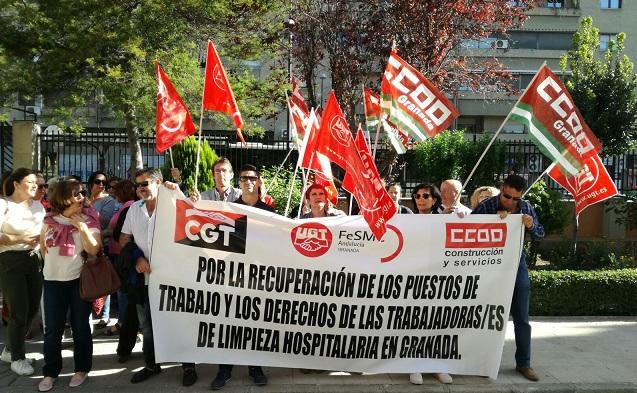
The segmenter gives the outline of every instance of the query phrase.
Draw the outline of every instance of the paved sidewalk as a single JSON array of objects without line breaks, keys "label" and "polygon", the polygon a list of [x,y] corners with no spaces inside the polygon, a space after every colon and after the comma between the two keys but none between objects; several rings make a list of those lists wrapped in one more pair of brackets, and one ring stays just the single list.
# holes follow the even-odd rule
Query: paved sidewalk
[{"label": "paved sidewalk", "polygon": [[[454,376],[454,385],[442,385],[430,376],[425,376],[425,383],[419,386],[411,385],[406,374],[350,375],[346,373],[304,374],[292,369],[266,368],[265,372],[269,379],[269,386],[255,387],[247,377],[247,367],[236,367],[232,379],[222,391],[230,393],[243,392],[358,392],[362,393],[401,392],[637,392],[637,317],[590,318],[569,318],[534,318],[533,323],[533,365],[541,378],[540,382],[529,382],[514,371],[514,356],[513,325],[509,322],[500,373],[497,380],[479,377]],[[161,374],[137,385],[130,384],[130,376],[142,366],[141,343],[136,346],[134,356],[125,364],[117,363],[115,353],[117,339],[99,334],[95,335],[93,371],[83,387],[71,389],[68,384],[72,370],[72,346],[63,351],[65,366],[53,392],[155,392],[192,392],[209,391],[209,384],[216,373],[217,367],[213,365],[197,365],[199,381],[189,389],[181,386],[181,367],[173,364],[164,366]],[[0,364],[0,392],[36,392],[41,377],[42,357],[42,336],[40,332],[27,346],[28,356],[36,358],[36,374],[31,377],[19,377],[12,373],[7,363]],[[1,327],[0,337],[4,338],[5,328]]]}]

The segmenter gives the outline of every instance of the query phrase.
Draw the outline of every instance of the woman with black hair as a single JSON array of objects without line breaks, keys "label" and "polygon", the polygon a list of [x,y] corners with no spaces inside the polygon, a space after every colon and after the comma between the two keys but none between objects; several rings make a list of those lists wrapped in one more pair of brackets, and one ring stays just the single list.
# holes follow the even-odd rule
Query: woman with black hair
[{"label": "woman with black hair", "polygon": [[411,197],[414,207],[414,214],[439,214],[442,210],[441,193],[435,185],[422,183],[414,187]]},{"label": "woman with black hair", "polygon": [[11,362],[11,370],[19,375],[33,375],[32,359],[26,359],[24,339],[33,318],[38,310],[42,289],[42,279],[40,273],[40,258],[38,248],[45,211],[41,203],[34,200],[37,190],[36,176],[33,170],[25,168],[18,168],[3,183],[6,199],[0,199],[0,285],[9,307],[9,314],[6,345],[0,357],[4,362]]}]

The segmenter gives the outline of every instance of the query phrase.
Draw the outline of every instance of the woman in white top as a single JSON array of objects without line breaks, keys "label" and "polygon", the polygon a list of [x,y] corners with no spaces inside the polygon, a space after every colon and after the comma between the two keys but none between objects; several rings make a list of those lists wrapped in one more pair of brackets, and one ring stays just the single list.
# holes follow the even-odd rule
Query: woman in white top
[{"label": "woman in white top", "polygon": [[51,212],[47,213],[42,230],[41,246],[44,257],[44,277],[43,294],[45,323],[44,344],[43,348],[45,364],[43,368],[44,379],[39,383],[39,391],[50,391],[62,368],[61,344],[68,310],[70,309],[70,320],[73,334],[74,348],[74,365],[75,373],[71,378],[69,386],[76,387],[83,383],[92,367],[92,353],[93,347],[89,319],[91,303],[81,299],[79,277],[84,258],[88,255],[95,255],[101,250],[101,243],[99,219],[94,210],[85,206],[85,199],[81,191],[81,183],[73,178],[65,178],[55,184],[49,194],[50,198]]},{"label": "woman in white top", "polygon": [[26,359],[24,339],[29,326],[38,309],[42,290],[42,281],[40,273],[40,258],[37,251],[43,219],[45,214],[44,207],[38,202],[33,200],[37,190],[36,177],[33,171],[26,168],[18,168],[3,183],[6,199],[0,199],[0,286],[9,307],[9,316],[6,345],[0,357],[4,362],[11,362],[11,370],[20,375],[33,375],[32,359]]}]

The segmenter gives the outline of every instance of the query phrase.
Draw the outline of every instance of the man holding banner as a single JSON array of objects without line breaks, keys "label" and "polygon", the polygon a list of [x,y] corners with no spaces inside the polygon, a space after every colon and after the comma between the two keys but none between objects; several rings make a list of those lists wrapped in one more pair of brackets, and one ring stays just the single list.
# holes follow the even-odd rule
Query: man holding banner
[{"label": "man holding banner", "polygon": [[[530,283],[526,261],[526,253],[523,248],[521,255],[516,277],[510,312],[513,318],[516,346],[516,370],[529,380],[538,381],[539,377],[530,365],[531,327],[529,323]],[[504,181],[499,195],[490,198],[478,205],[472,214],[498,214],[503,220],[509,214],[522,214],[522,221],[527,231],[534,240],[541,240],[544,236],[544,228],[538,220],[537,215],[531,204],[521,198],[522,194],[526,188],[526,181],[518,175],[510,175]]]}]

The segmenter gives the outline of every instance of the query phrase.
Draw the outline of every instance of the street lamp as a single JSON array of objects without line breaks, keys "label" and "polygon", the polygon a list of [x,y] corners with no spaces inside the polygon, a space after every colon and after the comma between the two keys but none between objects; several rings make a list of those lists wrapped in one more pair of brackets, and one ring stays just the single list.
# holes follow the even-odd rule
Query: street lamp
[{"label": "street lamp", "polygon": [[321,93],[320,98],[321,108],[322,108],[324,104],[323,100],[324,94],[324,82],[326,78],[326,75],[323,73],[322,72],[320,76],[321,84]]}]

